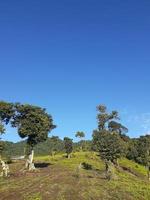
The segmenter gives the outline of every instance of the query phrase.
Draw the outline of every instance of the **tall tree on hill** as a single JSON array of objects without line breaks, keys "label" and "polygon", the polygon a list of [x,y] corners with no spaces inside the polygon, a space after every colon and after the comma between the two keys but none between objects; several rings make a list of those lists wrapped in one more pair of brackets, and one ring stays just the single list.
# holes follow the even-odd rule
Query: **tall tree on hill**
[{"label": "tall tree on hill", "polygon": [[75,137],[77,137],[80,139],[80,143],[82,143],[81,146],[81,150],[83,150],[83,144],[82,140],[85,136],[85,133],[81,131],[78,131],[75,135]]},{"label": "tall tree on hill", "polygon": [[102,105],[101,105],[97,107],[98,111],[97,120],[98,118],[98,130],[95,130],[93,133],[93,144],[95,149],[100,153],[101,159],[103,159],[105,163],[106,167],[106,173],[108,178],[110,178],[114,175],[113,172],[113,166],[117,164],[117,159],[121,157],[124,154],[125,150],[125,142],[121,137],[122,134],[124,134],[124,132],[127,132],[127,128],[126,128],[116,121],[119,120],[118,113],[117,111],[113,111],[110,113],[107,112],[107,110],[106,106]]},{"label": "tall tree on hill", "polygon": [[72,139],[71,139],[67,137],[65,137],[64,140],[64,146],[67,154],[67,158],[70,159],[70,156],[73,150],[73,143]]},{"label": "tall tree on hill", "polygon": [[36,106],[26,104],[24,105],[18,103],[14,105],[15,109],[15,114],[13,117],[12,123],[11,123],[14,128],[15,126],[18,130],[18,133],[21,138],[27,138],[27,143],[29,147],[29,151],[28,158],[26,162],[26,168],[30,170],[31,170],[35,169],[34,162],[33,164],[34,150],[34,146],[39,143],[45,141],[48,137],[48,133],[57,126],[53,125],[53,121],[52,117],[48,114],[47,115],[46,110]]}]

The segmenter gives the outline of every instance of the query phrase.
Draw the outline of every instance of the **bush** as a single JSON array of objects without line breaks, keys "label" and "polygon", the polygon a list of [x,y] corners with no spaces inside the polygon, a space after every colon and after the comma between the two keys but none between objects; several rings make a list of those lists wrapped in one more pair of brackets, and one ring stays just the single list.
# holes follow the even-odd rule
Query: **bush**
[{"label": "bush", "polygon": [[92,165],[89,164],[85,162],[83,162],[82,165],[83,169],[90,170],[92,170]]}]

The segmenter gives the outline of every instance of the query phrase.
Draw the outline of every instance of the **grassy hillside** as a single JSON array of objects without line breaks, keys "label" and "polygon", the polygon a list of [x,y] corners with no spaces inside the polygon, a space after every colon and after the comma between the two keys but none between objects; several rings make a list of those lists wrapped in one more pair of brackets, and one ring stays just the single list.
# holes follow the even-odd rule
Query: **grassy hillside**
[{"label": "grassy hillside", "polygon": [[[144,167],[137,164],[132,161],[125,159],[120,160],[120,164],[121,168],[118,170],[116,170],[117,180],[109,181],[105,179],[104,168],[104,164],[95,153],[91,152],[87,152],[79,153],[74,153],[70,160],[64,157],[66,155],[58,155],[53,158],[48,156],[36,157],[35,160],[37,171],[35,172],[24,172],[20,170],[23,168],[24,163],[23,161],[16,163],[10,164],[11,174],[10,178],[0,178],[0,199],[3,200],[71,200],[105,200],[109,199],[114,200],[150,200],[150,184],[146,178],[146,171]],[[78,169],[79,164],[84,162],[88,163],[91,169]]]}]

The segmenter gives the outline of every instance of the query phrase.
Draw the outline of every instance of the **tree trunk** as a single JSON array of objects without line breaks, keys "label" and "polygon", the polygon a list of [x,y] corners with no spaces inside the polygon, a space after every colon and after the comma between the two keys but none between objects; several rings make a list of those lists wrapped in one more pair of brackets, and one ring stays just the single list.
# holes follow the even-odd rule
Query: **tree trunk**
[{"label": "tree trunk", "polygon": [[34,152],[34,150],[32,149],[30,154],[29,155],[28,159],[26,160],[25,167],[27,169],[30,171],[35,170],[35,166],[33,162]]},{"label": "tree trunk", "polygon": [[114,165],[110,160],[108,161],[109,160],[105,161],[106,173],[106,178],[109,180],[115,179],[114,166]]},{"label": "tree trunk", "polygon": [[57,152],[53,151],[52,151],[51,155],[52,153],[52,157],[54,160],[55,156],[55,153]]},{"label": "tree trunk", "polygon": [[69,160],[71,158],[71,154],[69,154],[67,156]]},{"label": "tree trunk", "polygon": [[3,176],[8,177],[10,170],[9,172],[9,167],[1,158],[1,154],[0,157],[0,161],[2,168],[2,173],[1,171],[0,176],[5,177]]},{"label": "tree trunk", "polygon": [[118,170],[119,168],[119,164],[118,159],[115,159],[113,162],[113,163]]}]

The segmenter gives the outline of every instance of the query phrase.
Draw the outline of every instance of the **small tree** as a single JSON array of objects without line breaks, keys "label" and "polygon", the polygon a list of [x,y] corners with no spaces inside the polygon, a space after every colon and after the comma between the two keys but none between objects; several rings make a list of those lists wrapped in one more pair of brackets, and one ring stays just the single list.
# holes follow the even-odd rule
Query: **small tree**
[{"label": "small tree", "polygon": [[[84,143],[82,142],[82,138],[86,137],[85,136],[85,133],[80,131],[79,131],[75,134],[75,138],[76,137],[80,139],[80,143]],[[83,150],[83,144],[81,144],[81,150]]]},{"label": "small tree", "polygon": [[70,159],[70,156],[73,150],[73,143],[72,139],[71,139],[67,137],[65,137],[64,140],[64,146],[67,154],[67,158]]},{"label": "small tree", "polygon": [[39,143],[44,141],[48,138],[48,134],[51,130],[55,128],[54,124],[53,126],[53,121],[51,116],[46,113],[45,109],[43,109],[39,107],[26,104],[24,105],[18,103],[16,104],[15,105],[15,114],[12,121],[12,126],[17,128],[18,129],[18,133],[21,138],[27,138],[27,143],[29,147],[29,151],[28,158],[26,162],[26,166],[25,167],[30,170],[31,170],[35,169],[34,162],[33,164],[34,150],[34,146]]}]

